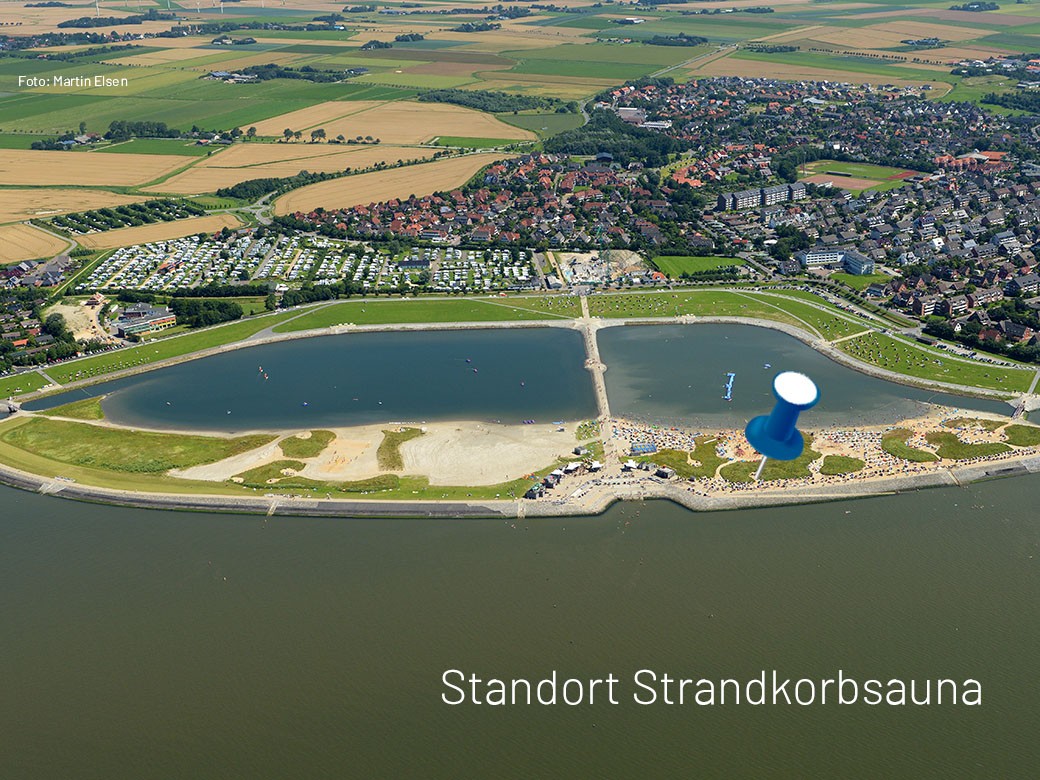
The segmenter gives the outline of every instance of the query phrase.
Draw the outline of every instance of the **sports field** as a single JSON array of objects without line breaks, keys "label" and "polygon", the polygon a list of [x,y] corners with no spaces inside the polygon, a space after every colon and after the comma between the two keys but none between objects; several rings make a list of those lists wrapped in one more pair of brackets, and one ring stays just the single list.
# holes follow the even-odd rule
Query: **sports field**
[{"label": "sports field", "polygon": [[829,184],[841,189],[848,190],[856,194],[868,189],[883,191],[903,186],[908,178],[919,174],[915,171],[876,165],[828,160],[819,160],[803,165],[806,175],[800,176],[801,181],[821,185]]},{"label": "sports field", "polygon": [[275,201],[275,213],[282,214],[311,211],[317,208],[336,209],[416,195],[420,196],[460,186],[485,166],[504,157],[500,153],[481,153],[398,168],[345,177],[310,185],[287,193]]}]

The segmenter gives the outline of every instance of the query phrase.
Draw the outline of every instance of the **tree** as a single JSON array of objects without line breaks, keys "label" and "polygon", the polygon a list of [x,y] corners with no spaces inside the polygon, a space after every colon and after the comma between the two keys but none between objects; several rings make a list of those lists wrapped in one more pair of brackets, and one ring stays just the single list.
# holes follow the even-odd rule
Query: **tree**
[{"label": "tree", "polygon": [[250,126],[246,132],[247,138],[251,140],[256,138],[257,133],[257,128],[254,126]]},{"label": "tree", "polygon": [[274,311],[277,307],[277,298],[275,293],[270,293],[265,299],[265,309],[268,311]]},{"label": "tree", "polygon": [[87,126],[87,125],[85,121],[81,121],[79,124],[79,133],[80,135],[85,134]]},{"label": "tree", "polygon": [[343,134],[339,134],[338,136],[337,134],[336,140],[338,143],[342,143],[346,140],[344,135]]},{"label": "tree", "polygon": [[285,128],[283,131],[283,135],[287,143],[293,136],[293,131],[289,128]]},{"label": "tree", "polygon": [[326,132],[323,128],[319,128],[314,130],[310,132],[312,143],[320,140],[324,140],[327,136]]},{"label": "tree", "polygon": [[303,132],[298,130],[293,132],[293,134],[294,140],[298,141],[301,139]]}]

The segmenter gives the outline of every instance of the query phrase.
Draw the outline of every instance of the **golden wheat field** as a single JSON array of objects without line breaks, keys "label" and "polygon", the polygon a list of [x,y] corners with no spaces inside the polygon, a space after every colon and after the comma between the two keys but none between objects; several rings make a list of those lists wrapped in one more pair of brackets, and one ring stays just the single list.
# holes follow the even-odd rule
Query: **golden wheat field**
[{"label": "golden wheat field", "polygon": [[[4,2],[2,6],[2,19],[11,29],[4,32],[13,32],[20,36],[56,31],[58,23],[83,14],[83,12],[77,12],[79,8],[86,9],[86,5],[77,7],[40,7],[28,8],[21,2]],[[120,32],[130,32],[140,34],[168,29],[170,22],[151,21],[140,24],[123,25],[119,23],[105,28],[105,32],[115,29]],[[129,16],[138,13],[138,9],[129,9],[121,5],[103,9],[105,16],[120,17]],[[93,14],[93,4],[90,8]]]},{"label": "golden wheat field", "polygon": [[16,263],[25,260],[51,257],[60,252],[68,246],[67,242],[40,230],[33,226],[24,224],[13,224],[0,227],[0,264]]},{"label": "golden wheat field", "polygon": [[264,144],[236,146],[211,158],[204,158],[203,162],[147,190],[151,192],[187,195],[206,193],[252,179],[291,177],[305,170],[311,172],[336,172],[348,168],[367,168],[379,162],[395,163],[399,160],[428,159],[438,150],[431,147],[399,147],[384,145],[300,144]]},{"label": "golden wheat field", "polygon": [[385,171],[357,175],[311,185],[285,194],[275,202],[275,212],[280,215],[299,211],[308,212],[319,207],[334,209],[417,195],[423,195],[460,186],[483,167],[496,160],[504,159],[507,155],[487,153],[471,155]]},{"label": "golden wheat field", "polygon": [[0,223],[22,221],[38,217],[42,218],[64,213],[89,209],[111,207],[146,200],[142,197],[118,194],[100,190],[64,189],[0,189]]},{"label": "golden wheat field", "polygon": [[256,125],[259,134],[268,136],[281,135],[285,128],[307,132],[322,127],[330,138],[342,134],[348,139],[368,135],[390,144],[410,144],[427,142],[439,136],[483,137],[527,140],[536,138],[533,133],[507,124],[488,114],[448,104],[398,101],[388,103],[368,104],[358,111],[356,103],[326,103],[282,115]]},{"label": "golden wheat field", "polygon": [[0,182],[9,185],[37,185],[127,186],[146,183],[197,159],[184,156],[136,154],[117,155],[121,159],[112,159],[114,155],[105,155],[86,152],[35,151],[31,150],[0,149]]},{"label": "golden wheat field", "polygon": [[76,240],[83,246],[93,249],[106,249],[178,238],[204,232],[211,233],[219,231],[222,227],[237,228],[242,224],[237,218],[229,214],[219,214],[115,230],[79,236]]},{"label": "golden wheat field", "polygon": [[254,124],[259,136],[283,136],[283,129],[302,130],[309,130],[343,117],[370,110],[382,103],[374,101],[329,101],[270,118]]},{"label": "golden wheat field", "polygon": [[[184,61],[198,58],[211,53],[211,51],[192,47],[193,48],[164,48],[159,50],[128,56],[116,57],[104,61],[113,64],[120,64],[136,66],[175,64]],[[198,42],[196,38],[196,47]]]}]

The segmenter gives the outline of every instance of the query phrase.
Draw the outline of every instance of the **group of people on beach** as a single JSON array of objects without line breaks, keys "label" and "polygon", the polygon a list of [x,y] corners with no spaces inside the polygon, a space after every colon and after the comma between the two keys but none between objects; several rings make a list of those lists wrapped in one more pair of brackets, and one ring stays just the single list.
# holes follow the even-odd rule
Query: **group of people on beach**
[{"label": "group of people on beach", "polygon": [[[938,432],[954,433],[965,444],[1000,442],[999,424],[986,424],[958,417],[959,411],[937,407],[930,416],[896,425],[861,428],[829,427],[812,432],[811,448],[823,455],[807,463],[808,477],[751,482],[732,481],[716,474],[708,478],[697,478],[681,482],[689,491],[704,495],[730,494],[763,489],[774,490],[911,476],[933,470],[941,464],[941,459],[925,462],[909,461],[886,452],[882,445],[884,434],[899,428],[908,428],[912,431],[905,444],[911,448],[934,452],[936,447],[926,439],[927,433]],[[634,457],[644,455],[652,462],[654,452],[668,449],[693,454],[699,444],[710,443],[718,456],[730,461],[756,461],[759,457],[740,430],[703,431],[645,423],[622,418],[612,418],[606,428],[619,453],[629,453]],[[821,468],[827,455],[836,455],[862,462],[862,466],[843,474],[823,474]],[[957,460],[957,465],[968,465],[1024,453],[1017,448],[1009,452]]]}]

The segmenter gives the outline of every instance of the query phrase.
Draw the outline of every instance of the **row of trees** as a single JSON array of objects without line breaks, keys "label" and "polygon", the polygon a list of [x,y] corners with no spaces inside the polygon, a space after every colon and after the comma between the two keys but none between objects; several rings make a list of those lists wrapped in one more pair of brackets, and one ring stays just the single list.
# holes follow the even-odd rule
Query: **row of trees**
[{"label": "row of trees", "polygon": [[513,94],[484,90],[441,89],[426,91],[418,96],[418,101],[454,104],[491,113],[515,112],[529,110],[557,110],[564,109],[565,112],[576,113],[581,109],[576,101],[566,102],[556,98]]},{"label": "row of trees", "polygon": [[683,151],[682,145],[672,137],[626,123],[611,111],[595,111],[587,125],[551,137],[544,142],[545,152],[564,154],[593,155],[602,152],[611,154],[615,162],[625,165],[631,162],[641,162],[648,167],[663,167],[669,160],[669,155]]},{"label": "row of trees", "polygon": [[243,316],[243,309],[239,304],[232,301],[179,298],[173,298],[169,304],[170,310],[176,315],[178,324],[183,324],[193,328],[208,326],[239,319]]}]

